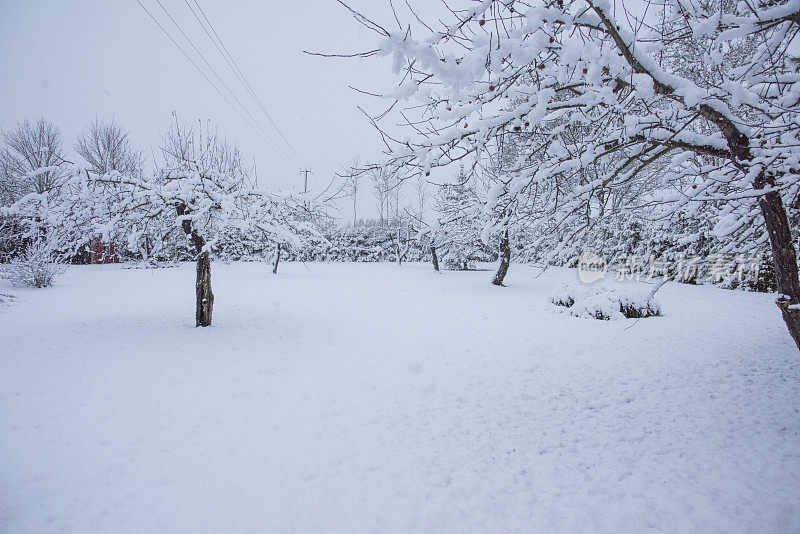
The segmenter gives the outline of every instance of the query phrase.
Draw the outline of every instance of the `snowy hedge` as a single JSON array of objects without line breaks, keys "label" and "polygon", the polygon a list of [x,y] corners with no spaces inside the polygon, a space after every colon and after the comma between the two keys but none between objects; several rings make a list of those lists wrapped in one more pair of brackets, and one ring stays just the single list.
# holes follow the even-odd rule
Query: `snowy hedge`
[{"label": "snowy hedge", "polygon": [[[417,239],[414,233],[405,229],[400,229],[398,241],[398,229],[390,227],[351,227],[339,228],[334,227],[323,230],[321,238],[312,238],[301,247],[284,247],[281,253],[282,260],[311,262],[318,261],[351,262],[396,262],[398,244],[404,261],[419,262],[431,262],[429,245],[425,240]],[[242,235],[231,235],[215,244],[213,250],[218,257],[228,260],[237,261],[272,259],[276,251],[276,244]],[[497,255],[488,247],[477,241],[470,249],[468,255],[471,261],[493,261]],[[444,246],[439,252],[440,260],[446,268],[458,268],[459,262],[455,260],[450,261],[450,248]],[[461,258],[463,252],[459,248],[457,257]]]},{"label": "snowy hedge", "polygon": [[624,263],[626,258],[655,259],[662,265],[667,265],[674,280],[684,283],[695,284],[715,283],[725,288],[764,292],[775,291],[776,286],[772,264],[771,252],[766,242],[760,244],[756,254],[762,254],[758,270],[744,270],[734,276],[709,277],[707,272],[700,276],[694,271],[676,272],[687,259],[700,259],[707,264],[718,258],[724,259],[733,266],[736,262],[737,250],[724,240],[714,237],[708,229],[714,226],[714,220],[706,220],[706,212],[690,214],[680,214],[669,221],[648,221],[641,217],[630,214],[617,214],[612,217],[599,218],[594,224],[564,245],[562,235],[574,233],[575,228],[563,228],[554,226],[546,232],[530,233],[520,231],[512,237],[515,260],[522,263],[534,263],[557,266],[576,267],[580,252],[589,251],[602,257],[611,265]]}]

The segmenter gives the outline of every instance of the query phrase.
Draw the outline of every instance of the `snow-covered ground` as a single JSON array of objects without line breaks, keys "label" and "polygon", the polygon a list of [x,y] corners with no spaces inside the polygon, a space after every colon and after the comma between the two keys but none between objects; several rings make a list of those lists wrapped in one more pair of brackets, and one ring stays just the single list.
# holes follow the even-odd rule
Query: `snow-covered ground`
[{"label": "snow-covered ground", "polygon": [[490,286],[491,272],[434,273],[429,265],[354,264],[283,264],[277,277],[263,264],[214,264],[215,327],[194,328],[194,270],[191,264],[168,270],[128,270],[115,266],[72,267],[53,289],[23,290],[0,284],[0,292],[18,296],[0,310],[0,532],[591,532],[797,532],[800,528],[800,357],[769,296],[669,283],[658,294],[664,317],[606,322],[576,318],[555,311],[547,298],[561,282],[577,278],[570,270],[551,270],[536,279],[533,268],[512,265],[507,289]]}]

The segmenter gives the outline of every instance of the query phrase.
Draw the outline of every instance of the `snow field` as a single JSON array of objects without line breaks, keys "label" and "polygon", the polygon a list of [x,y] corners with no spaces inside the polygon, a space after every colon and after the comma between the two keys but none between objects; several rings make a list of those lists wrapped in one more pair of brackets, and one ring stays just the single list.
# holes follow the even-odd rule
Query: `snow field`
[{"label": "snow field", "polygon": [[50,290],[29,290],[0,286],[0,292],[18,296],[0,311],[0,531],[5,532],[521,532],[791,532],[800,529],[800,370],[796,349],[769,296],[669,283],[657,293],[664,317],[600,322],[561,314],[547,299],[560,284],[577,278],[574,271],[553,268],[540,276],[526,266],[512,265],[505,289],[490,286],[491,272],[434,272],[429,265],[286,263],[275,277],[267,264],[213,264],[214,327],[194,328],[194,266],[154,271],[105,266],[74,267]]}]

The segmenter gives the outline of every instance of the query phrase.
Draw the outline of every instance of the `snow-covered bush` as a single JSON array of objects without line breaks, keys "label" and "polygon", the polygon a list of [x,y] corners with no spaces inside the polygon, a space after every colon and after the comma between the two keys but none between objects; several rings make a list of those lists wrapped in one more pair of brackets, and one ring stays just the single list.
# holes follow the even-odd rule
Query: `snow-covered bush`
[{"label": "snow-covered bush", "polygon": [[643,291],[634,284],[619,284],[613,287],[608,285],[570,284],[564,283],[550,298],[551,302],[557,306],[564,307],[569,314],[578,317],[605,320],[618,320],[628,318],[642,318],[662,315],[659,303],[652,296],[652,290]]},{"label": "snow-covered bush", "polygon": [[51,245],[47,239],[41,239],[28,245],[24,253],[12,259],[8,263],[0,265],[0,275],[15,285],[42,288],[51,286],[55,279],[64,272],[65,266],[54,253]]},{"label": "snow-covered bush", "polygon": [[464,271],[469,270],[474,270],[476,267],[476,262],[464,252],[468,252],[461,245],[456,247],[450,247],[445,249],[445,254],[442,259],[441,262],[444,268],[448,270],[460,270]]}]

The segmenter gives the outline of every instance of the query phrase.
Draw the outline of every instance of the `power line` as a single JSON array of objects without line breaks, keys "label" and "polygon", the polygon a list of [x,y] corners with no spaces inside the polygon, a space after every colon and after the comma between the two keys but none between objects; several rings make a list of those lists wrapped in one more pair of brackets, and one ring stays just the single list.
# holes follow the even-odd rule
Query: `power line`
[{"label": "power line", "polygon": [[300,161],[304,163],[304,159],[289,141],[275,122],[270,114],[267,110],[233,57],[199,4],[197,0],[193,0],[195,5],[202,15],[214,35],[216,40],[211,35],[203,22],[194,10],[188,0],[184,0],[191,11],[213,43],[223,58],[245,88],[249,93],[268,120],[289,148]]},{"label": "power line", "polygon": [[183,30],[175,19],[164,6],[160,0],[156,0],[157,3],[172,22],[181,34],[217,79],[261,131],[274,146],[273,150],[278,151],[287,159],[291,159],[288,154],[284,152],[272,138],[266,130],[244,104],[239,99],[233,91],[221,77],[199,49],[195,45],[189,36]]},{"label": "power line", "polygon": [[[302,157],[279,128],[255,92],[244,74],[218,34],[210,21],[197,1],[193,0],[198,9],[216,38],[216,40],[206,31],[218,50],[234,73],[255,101],[270,123],[275,129],[286,144],[299,160],[304,161]],[[188,0],[184,1],[201,24],[205,30],[205,26],[191,7]],[[222,49],[218,46],[216,41],[221,45]]]},{"label": "power line", "polygon": [[234,110],[239,116],[262,140],[270,149],[278,155],[285,164],[292,168],[296,167],[284,156],[273,147],[269,142],[250,122],[230,100],[226,97],[206,74],[180,45],[169,33],[153,15],[142,3],[141,0],[136,0],[140,6],[161,30],[212,87]]},{"label": "power line", "polygon": [[261,132],[259,132],[241,112],[220,90],[214,83],[189,55],[183,48],[169,33],[153,15],[142,3],[140,0],[135,0],[161,30],[195,68],[206,80],[212,87],[234,110],[239,116],[262,140],[269,148],[279,156],[284,163],[291,167],[295,167],[286,157],[274,148]]}]

